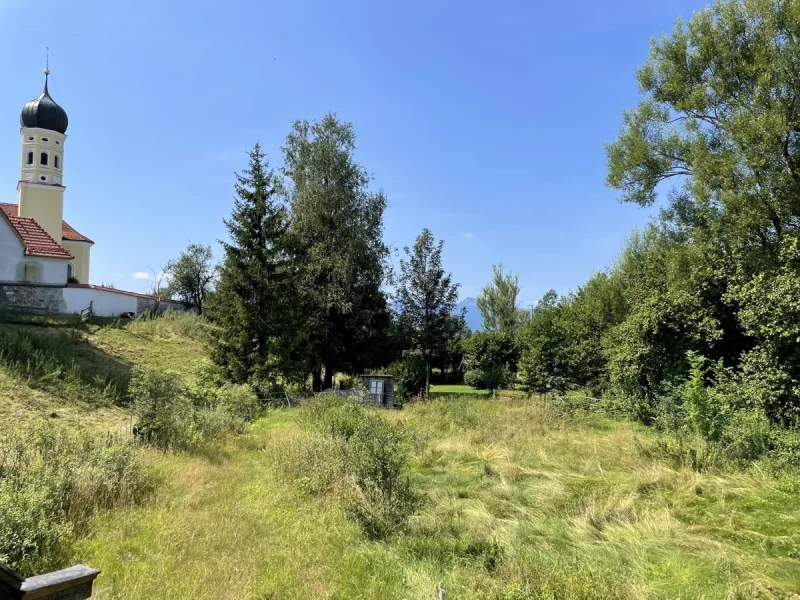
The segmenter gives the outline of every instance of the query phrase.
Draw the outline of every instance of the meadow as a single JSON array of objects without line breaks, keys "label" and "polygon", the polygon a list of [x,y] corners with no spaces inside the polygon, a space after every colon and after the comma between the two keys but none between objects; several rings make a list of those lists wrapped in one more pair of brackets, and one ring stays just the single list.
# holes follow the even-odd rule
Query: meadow
[{"label": "meadow", "polygon": [[[403,467],[418,500],[408,517],[382,536],[369,535],[347,507],[348,472],[335,466],[341,442],[308,429],[315,400],[299,408],[270,408],[240,435],[232,435],[201,448],[167,451],[141,448],[137,457],[148,476],[148,491],[134,502],[107,503],[65,537],[56,563],[84,562],[103,571],[95,586],[96,598],[148,599],[153,598],[437,598],[443,588],[449,598],[790,598],[800,590],[800,480],[794,473],[773,469],[767,461],[740,467],[687,460],[694,450],[652,430],[561,399],[464,397],[453,394],[407,406],[401,411],[357,409],[378,417],[398,432],[409,462]],[[205,363],[202,342],[194,327],[179,319],[91,327],[83,331],[4,326],[3,335],[19,334],[40,345],[39,363],[14,361],[0,354],[2,423],[26,427],[38,421],[99,435],[130,422],[129,412],[115,401],[114,385],[137,363],[172,370],[183,385],[192,386]],[[50,378],[33,367],[48,364],[47,347],[38,336],[68,336],[52,343],[71,347],[79,367],[51,365]]]}]

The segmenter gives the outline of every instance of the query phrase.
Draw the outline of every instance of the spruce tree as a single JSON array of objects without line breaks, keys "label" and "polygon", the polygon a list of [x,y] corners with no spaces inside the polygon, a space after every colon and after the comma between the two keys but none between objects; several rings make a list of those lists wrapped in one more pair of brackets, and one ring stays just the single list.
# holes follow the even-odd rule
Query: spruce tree
[{"label": "spruce tree", "polygon": [[286,362],[281,360],[281,353],[288,347],[280,341],[288,336],[286,311],[290,308],[291,282],[289,275],[291,260],[286,248],[287,212],[279,194],[279,180],[271,169],[260,145],[256,144],[249,153],[249,167],[236,177],[234,207],[230,218],[224,222],[231,238],[228,242],[221,242],[225,253],[218,284],[208,315],[220,327],[213,339],[213,356],[215,361],[225,369],[230,379],[240,382],[256,380],[263,382],[274,381],[276,375],[286,370]]}]

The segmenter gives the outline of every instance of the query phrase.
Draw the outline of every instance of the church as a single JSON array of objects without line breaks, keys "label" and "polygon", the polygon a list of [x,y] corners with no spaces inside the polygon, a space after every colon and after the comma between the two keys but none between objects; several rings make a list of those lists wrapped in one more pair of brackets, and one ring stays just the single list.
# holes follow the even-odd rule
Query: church
[{"label": "church", "polygon": [[65,149],[69,120],[66,112],[51,96],[48,89],[50,70],[45,68],[44,88],[40,95],[23,106],[20,118],[21,154],[16,203],[0,203],[0,311],[31,311],[65,315],[89,313],[97,316],[114,317],[169,309],[185,310],[184,304],[160,297],[90,284],[91,253],[94,241],[63,220],[65,184]]},{"label": "church", "polygon": [[51,96],[48,89],[49,69],[45,69],[44,89],[40,95],[24,105],[20,116],[21,154],[20,177],[17,185],[18,203],[0,203],[0,281],[64,285],[69,282],[88,284],[90,276],[90,257],[94,242],[63,220],[65,151],[69,120],[66,112]]}]

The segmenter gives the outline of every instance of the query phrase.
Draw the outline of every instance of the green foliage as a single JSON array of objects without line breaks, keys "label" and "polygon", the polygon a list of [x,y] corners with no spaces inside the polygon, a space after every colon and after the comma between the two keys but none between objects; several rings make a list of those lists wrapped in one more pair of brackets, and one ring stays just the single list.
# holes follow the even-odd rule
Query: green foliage
[{"label": "green foliage", "polygon": [[210,245],[190,243],[177,259],[169,261],[164,269],[168,282],[168,290],[166,295],[177,298],[195,309],[198,314],[202,314],[209,294],[212,290],[218,273],[218,267],[215,263]]},{"label": "green foliage", "polygon": [[421,359],[413,357],[409,357],[393,363],[387,369],[387,373],[394,376],[394,383],[396,388],[395,399],[401,402],[406,402],[413,398],[418,396],[425,390],[426,378],[426,365]]},{"label": "green foliage", "polygon": [[711,442],[719,441],[725,425],[727,407],[719,401],[716,393],[704,384],[706,358],[690,352],[688,358],[690,365],[689,377],[682,387],[681,392],[686,409],[686,420],[690,428],[704,439]]},{"label": "green foliage", "polygon": [[287,238],[288,220],[286,208],[279,200],[279,179],[271,169],[258,143],[249,153],[249,167],[241,174],[237,174],[236,197],[230,219],[225,221],[231,240],[222,244],[225,254],[216,290],[210,300],[208,314],[218,328],[211,340],[213,359],[233,382],[243,383],[252,379],[275,381],[280,375],[289,376],[297,362],[281,352],[290,351],[288,325],[292,320],[286,312],[292,307],[295,293],[288,275],[292,270]]},{"label": "green foliage", "polygon": [[570,367],[573,359],[564,324],[563,313],[566,309],[564,303],[559,301],[556,292],[551,290],[539,302],[534,310],[531,318],[520,333],[520,351],[519,369],[521,382],[530,391],[541,393],[556,391],[563,391],[572,387]]},{"label": "green foliage", "polygon": [[512,384],[516,372],[519,355],[515,339],[509,333],[499,332],[478,332],[462,342],[465,363],[467,370],[465,374],[465,383],[478,389],[485,389],[494,390]]},{"label": "green foliage", "polygon": [[384,539],[405,526],[408,518],[420,505],[420,497],[409,478],[410,445],[406,434],[399,424],[388,422],[377,413],[355,402],[333,398],[319,398],[305,406],[304,422],[310,429],[328,440],[322,443],[324,455],[316,449],[307,449],[288,453],[287,460],[311,461],[311,465],[290,467],[300,474],[306,490],[318,493],[335,488],[343,491],[347,515],[361,526],[366,535],[374,539]]},{"label": "green foliage", "polygon": [[131,504],[140,500],[150,490],[152,476],[144,467],[135,444],[129,440],[95,440],[85,435],[51,425],[13,431],[0,438],[0,560],[25,575],[37,574],[63,567],[69,542],[84,529],[90,517],[100,511]]},{"label": "green foliage", "polygon": [[492,266],[493,272],[492,279],[489,284],[482,288],[476,302],[482,318],[484,329],[488,331],[498,331],[512,336],[527,318],[527,313],[516,307],[520,290],[519,283],[519,277],[511,272],[504,274],[502,263]]},{"label": "green foliage", "polygon": [[228,412],[234,417],[244,422],[253,422],[263,411],[261,404],[257,396],[252,389],[246,385],[226,384],[217,391],[217,406]]},{"label": "green foliage", "polygon": [[397,295],[401,318],[405,323],[411,345],[407,350],[414,350],[426,365],[426,396],[430,390],[430,370],[432,362],[438,357],[447,353],[448,347],[460,334],[464,327],[464,315],[452,315],[458,300],[459,284],[453,282],[451,274],[446,273],[442,265],[443,240],[437,243],[429,230],[423,229],[415,242],[413,249],[405,248],[407,260],[400,260],[401,272]]},{"label": "green foliage", "polygon": [[136,419],[137,436],[145,442],[162,449],[183,447],[188,443],[193,415],[193,408],[190,402],[181,392],[174,374],[144,368],[136,366],[133,371],[129,387],[129,394],[132,400],[131,409]]},{"label": "green foliage", "polygon": [[[317,122],[295,121],[283,147],[285,186],[290,212],[290,236],[294,258],[294,274],[295,294],[291,301],[300,313],[293,319],[296,348],[306,356],[308,369],[314,373],[314,391],[332,387],[333,375],[343,369],[361,370],[370,360],[374,345],[379,345],[391,322],[383,286],[387,276],[389,251],[383,240],[383,217],[387,202],[382,191],[373,192],[368,188],[371,178],[366,169],[354,160],[356,137],[352,123],[340,122],[332,112]],[[319,380],[324,368],[324,381]]]}]

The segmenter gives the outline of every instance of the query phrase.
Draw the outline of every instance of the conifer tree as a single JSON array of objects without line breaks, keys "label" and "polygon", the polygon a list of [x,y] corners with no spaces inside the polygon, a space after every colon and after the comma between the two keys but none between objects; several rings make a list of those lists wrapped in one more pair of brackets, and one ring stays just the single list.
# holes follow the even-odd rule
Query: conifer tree
[{"label": "conifer tree", "polygon": [[271,169],[260,145],[256,144],[249,154],[249,167],[236,177],[234,206],[231,216],[225,223],[231,240],[222,243],[225,254],[216,291],[211,304],[210,317],[220,327],[213,340],[213,354],[215,361],[223,367],[232,380],[241,382],[249,380],[272,381],[279,372],[285,372],[287,363],[280,355],[292,346],[280,343],[288,334],[285,324],[290,321],[286,312],[291,306],[290,256],[286,249],[287,211],[279,196],[279,180]]}]

